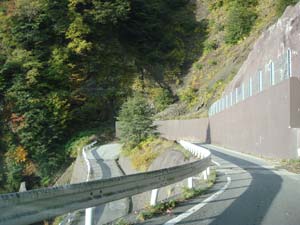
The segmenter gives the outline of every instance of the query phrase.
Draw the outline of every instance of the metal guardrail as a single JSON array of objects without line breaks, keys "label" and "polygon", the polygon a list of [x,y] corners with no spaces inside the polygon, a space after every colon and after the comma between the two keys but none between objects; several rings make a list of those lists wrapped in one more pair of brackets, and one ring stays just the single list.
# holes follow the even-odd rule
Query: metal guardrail
[{"label": "metal guardrail", "polygon": [[[91,207],[102,204],[132,196],[144,192],[178,182],[184,179],[195,175],[205,170],[209,167],[211,160],[210,152],[203,159],[187,164],[154,171],[112,178],[56,187],[38,189],[20,193],[12,193],[0,195],[0,225],[29,224],[58,216],[68,212]],[[192,144],[187,145],[184,141],[187,147],[191,147]]]},{"label": "metal guardrail", "polygon": [[209,116],[212,116],[221,112],[243,101],[248,98],[253,96],[279,83],[292,77],[292,49],[287,49],[286,53],[278,57],[277,59],[271,60],[262,68],[258,68],[257,73],[253,74],[238,87],[234,89],[229,93],[224,93],[221,99],[218,100],[211,105],[209,109]]}]

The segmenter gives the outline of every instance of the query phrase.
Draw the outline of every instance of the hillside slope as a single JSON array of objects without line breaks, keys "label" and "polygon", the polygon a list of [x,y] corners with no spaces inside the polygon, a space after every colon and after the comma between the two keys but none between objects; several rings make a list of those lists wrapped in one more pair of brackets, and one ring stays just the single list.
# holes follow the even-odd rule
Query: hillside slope
[{"label": "hillside slope", "polygon": [[[253,48],[255,42],[261,34],[277,20],[287,5],[295,3],[297,1],[273,1],[269,0],[255,1],[245,1],[241,3],[238,1],[223,1],[197,0],[197,9],[195,13],[198,20],[202,20],[207,24],[205,40],[203,44],[203,52],[197,61],[193,63],[187,74],[184,78],[183,83],[178,90],[175,91],[179,97],[179,101],[156,116],[157,119],[195,118],[207,116],[207,109],[215,100],[219,98],[228,84],[235,76],[250,52]],[[252,24],[248,24],[248,31],[241,35],[238,40],[233,39],[239,34],[234,33],[235,36],[230,36],[231,32],[236,31],[242,32],[247,20],[253,20]],[[243,21],[243,15],[241,15],[232,7],[236,7],[246,15],[245,21]]]}]

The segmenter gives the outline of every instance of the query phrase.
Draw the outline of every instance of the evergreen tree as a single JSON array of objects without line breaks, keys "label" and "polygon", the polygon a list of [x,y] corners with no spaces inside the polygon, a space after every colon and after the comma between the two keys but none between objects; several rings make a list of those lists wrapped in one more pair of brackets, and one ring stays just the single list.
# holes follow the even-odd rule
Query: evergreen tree
[{"label": "evergreen tree", "polygon": [[153,124],[153,120],[152,118],[153,114],[153,110],[150,106],[147,101],[142,95],[137,94],[129,99],[122,105],[118,118],[118,128],[120,131],[120,140],[124,143],[126,148],[132,148],[139,144],[142,141],[151,136],[155,134],[155,128],[156,128]]}]

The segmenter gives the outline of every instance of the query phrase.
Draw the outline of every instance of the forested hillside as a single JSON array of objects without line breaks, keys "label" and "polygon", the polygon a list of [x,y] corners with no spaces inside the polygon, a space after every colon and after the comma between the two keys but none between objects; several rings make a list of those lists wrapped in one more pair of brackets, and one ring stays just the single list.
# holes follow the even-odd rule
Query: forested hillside
[{"label": "forested hillside", "polygon": [[189,64],[195,59],[199,43],[197,37],[201,36],[201,23],[196,22],[194,15],[194,5],[185,0],[115,0],[109,1],[85,0],[10,0],[1,2],[0,27],[0,65],[1,155],[0,185],[3,191],[17,190],[21,181],[26,181],[29,189],[36,185],[47,185],[56,171],[64,164],[69,161],[70,153],[67,147],[70,139],[82,131],[103,126],[103,124],[112,124],[120,106],[133,91],[143,91],[147,85],[152,92],[150,98],[157,111],[164,109],[172,100],[171,85],[176,84]]},{"label": "forested hillside", "polygon": [[[21,181],[26,181],[28,188],[51,184],[54,174],[71,161],[73,142],[82,132],[112,126],[121,106],[129,96],[137,92],[147,96],[156,113],[163,111],[158,118],[167,118],[185,115],[195,111],[193,117],[203,115],[208,105],[221,91],[227,80],[231,79],[258,33],[280,15],[287,5],[295,3],[297,0],[246,0],[200,0],[194,1],[184,0],[23,0],[1,0],[0,5],[0,185],[0,191],[4,192],[17,190]],[[180,101],[175,107],[167,108],[170,104]],[[178,113],[173,111],[184,109]]]}]

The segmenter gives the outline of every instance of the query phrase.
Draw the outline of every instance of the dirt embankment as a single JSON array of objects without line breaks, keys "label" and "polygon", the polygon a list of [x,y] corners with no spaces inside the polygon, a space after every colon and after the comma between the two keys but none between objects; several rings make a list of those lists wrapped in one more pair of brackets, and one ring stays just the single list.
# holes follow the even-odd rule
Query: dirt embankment
[{"label": "dirt embankment", "polygon": [[[195,158],[191,157],[188,159],[182,152],[170,149],[165,151],[156,158],[151,164],[147,171],[151,171],[180,165],[185,164],[191,162],[195,160]],[[158,200],[159,201],[175,196],[181,193],[184,186],[187,186],[187,181],[185,180],[159,189]],[[135,211],[141,209],[150,204],[151,192],[152,191],[148,191],[134,196],[132,198],[132,211]],[[137,173],[141,172],[133,168],[131,161],[128,157],[120,156],[119,161],[118,160],[120,166],[126,175]]]}]

